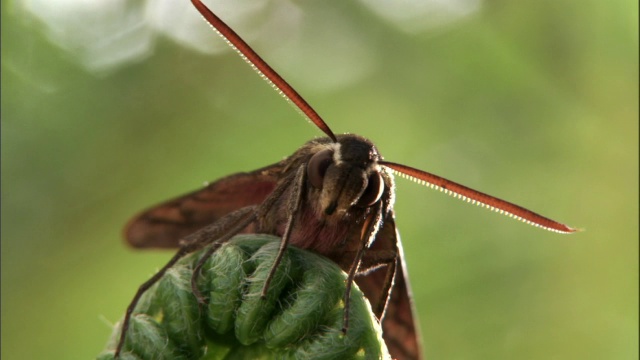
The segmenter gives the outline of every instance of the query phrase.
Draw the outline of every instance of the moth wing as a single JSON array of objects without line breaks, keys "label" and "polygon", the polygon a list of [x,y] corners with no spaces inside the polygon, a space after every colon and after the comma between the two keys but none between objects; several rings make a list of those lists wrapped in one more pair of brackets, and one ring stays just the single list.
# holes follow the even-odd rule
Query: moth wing
[{"label": "moth wing", "polygon": [[[419,336],[419,329],[415,319],[415,311],[406,268],[404,261],[404,256],[399,234],[396,228],[393,213],[389,213],[369,252],[384,251],[392,250],[397,252],[396,265],[396,272],[390,298],[387,304],[382,321],[383,338],[393,359],[422,359]],[[355,281],[368,299],[372,302],[372,309],[383,309],[376,302],[383,298],[384,287],[386,274],[386,266],[356,278]],[[381,313],[374,314],[380,319]]]},{"label": "moth wing", "polygon": [[248,206],[262,203],[275,187],[281,172],[284,167],[283,163],[278,163],[250,172],[233,174],[218,180],[201,189],[156,205],[142,212],[129,221],[124,230],[124,237],[131,246],[138,248],[172,248],[179,247],[179,241],[186,236],[215,221],[235,210]]}]

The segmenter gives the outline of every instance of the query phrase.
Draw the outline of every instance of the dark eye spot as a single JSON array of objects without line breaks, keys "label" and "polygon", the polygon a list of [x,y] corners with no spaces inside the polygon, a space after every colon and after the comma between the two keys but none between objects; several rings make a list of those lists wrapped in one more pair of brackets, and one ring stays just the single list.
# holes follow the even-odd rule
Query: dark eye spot
[{"label": "dark eye spot", "polygon": [[358,201],[358,205],[364,207],[368,207],[378,202],[381,197],[384,190],[384,184],[382,180],[381,176],[379,172],[373,172],[369,177],[367,186],[365,190]]},{"label": "dark eye spot", "polygon": [[327,149],[319,152],[313,155],[309,161],[307,165],[307,175],[310,182],[312,186],[318,189],[322,189],[323,185],[323,181],[328,167],[333,161],[333,150]]}]

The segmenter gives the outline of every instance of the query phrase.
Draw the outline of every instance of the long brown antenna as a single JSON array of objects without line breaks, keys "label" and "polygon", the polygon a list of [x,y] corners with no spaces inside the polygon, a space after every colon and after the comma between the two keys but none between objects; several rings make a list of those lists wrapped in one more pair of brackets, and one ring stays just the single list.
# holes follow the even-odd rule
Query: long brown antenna
[{"label": "long brown antenna", "polygon": [[305,117],[319,128],[335,142],[338,141],[330,128],[319,115],[302,97],[298,92],[294,89],[249,46],[240,36],[218,17],[205,5],[199,0],[192,0],[192,3],[198,10],[205,19],[228,44],[256,71],[275,89],[287,100],[295,105]]},{"label": "long brown antenna", "polygon": [[409,179],[421,184],[441,191],[447,194],[460,199],[489,209],[540,228],[559,233],[572,233],[578,230],[545,217],[519,206],[492,196],[472,189],[462,185],[424,171],[400,164],[380,160],[379,164],[391,168],[398,175]]}]

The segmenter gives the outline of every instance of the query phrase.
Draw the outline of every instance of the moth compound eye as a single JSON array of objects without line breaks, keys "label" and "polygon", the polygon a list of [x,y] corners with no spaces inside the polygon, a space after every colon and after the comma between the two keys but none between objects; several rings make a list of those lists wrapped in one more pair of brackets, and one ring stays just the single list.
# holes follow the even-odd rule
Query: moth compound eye
[{"label": "moth compound eye", "polygon": [[360,206],[364,207],[368,207],[378,202],[381,197],[384,190],[384,184],[381,177],[380,173],[376,171],[369,176],[368,183],[366,188],[357,203]]},{"label": "moth compound eye", "polygon": [[310,182],[312,186],[318,189],[322,189],[323,185],[323,181],[328,167],[333,161],[333,150],[327,149],[319,152],[313,155],[309,161],[307,165],[307,175]]}]

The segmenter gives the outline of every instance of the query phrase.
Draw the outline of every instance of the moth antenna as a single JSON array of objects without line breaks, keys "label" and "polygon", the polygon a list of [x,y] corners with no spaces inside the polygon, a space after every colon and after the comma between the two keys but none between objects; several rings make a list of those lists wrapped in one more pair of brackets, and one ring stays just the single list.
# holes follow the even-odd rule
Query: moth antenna
[{"label": "moth antenna", "polygon": [[227,43],[232,48],[266,81],[282,96],[290,103],[294,104],[301,114],[320,129],[335,142],[337,142],[336,136],[329,127],[319,115],[302,97],[296,90],[292,87],[270,66],[233,30],[217,16],[205,5],[199,0],[192,0],[192,3],[204,18],[213,28]]},{"label": "moth antenna", "polygon": [[519,206],[492,196],[472,189],[462,185],[427,172],[400,164],[384,161],[379,161],[379,164],[387,167],[393,170],[396,174],[400,176],[445,193],[446,194],[508,216],[526,223],[533,226],[559,233],[572,233],[578,230],[550,219]]}]

